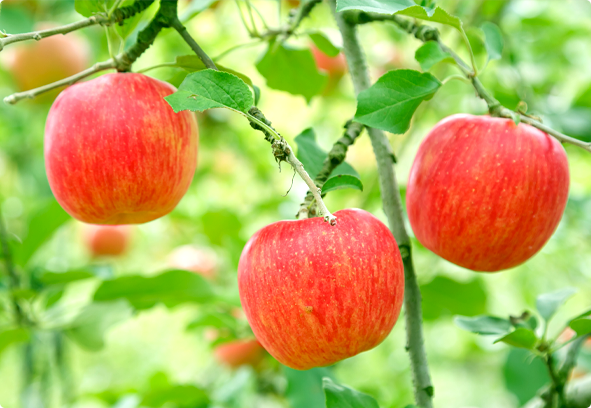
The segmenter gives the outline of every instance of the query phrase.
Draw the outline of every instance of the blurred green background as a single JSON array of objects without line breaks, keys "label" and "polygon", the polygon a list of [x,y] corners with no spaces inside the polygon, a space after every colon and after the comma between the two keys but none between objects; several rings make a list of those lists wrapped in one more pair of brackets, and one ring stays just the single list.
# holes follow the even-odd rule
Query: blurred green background
[{"label": "blurred green background", "polygon": [[[329,368],[303,372],[283,368],[269,356],[255,368],[245,365],[234,369],[218,362],[212,350],[222,341],[251,334],[238,308],[236,268],[243,245],[256,230],[276,220],[293,219],[307,189],[297,176],[289,193],[293,173],[285,164],[280,173],[266,141],[241,118],[221,109],[198,114],[200,133],[199,166],[187,195],[170,215],[150,223],[132,227],[129,249],[119,257],[92,257],[85,242],[85,226],[69,217],[54,203],[43,168],[43,130],[50,102],[25,101],[14,106],[0,105],[0,205],[13,247],[22,261],[19,267],[25,289],[10,293],[4,272],[0,278],[0,404],[4,407],[179,407],[323,407],[323,397],[318,380],[324,375],[374,396],[383,408],[401,408],[412,402],[410,369],[405,349],[403,316],[385,342],[376,348]],[[506,408],[523,406],[548,379],[544,367],[525,353],[463,331],[453,324],[453,315],[515,315],[534,310],[536,295],[569,286],[579,289],[554,320],[549,333],[557,336],[568,319],[590,307],[591,287],[591,156],[581,149],[567,145],[571,174],[570,198],[561,225],[542,251],[521,267],[495,274],[479,274],[451,265],[415,243],[415,263],[423,293],[426,347],[435,389],[435,404],[441,408]],[[463,21],[480,66],[487,62],[480,27],[487,20],[499,25],[505,42],[502,60],[490,62],[480,78],[506,107],[514,109],[521,100],[547,123],[571,136],[591,142],[591,3],[586,0],[440,0],[440,6]],[[356,103],[348,74],[331,80],[330,86],[308,104],[303,97],[268,88],[255,65],[267,49],[264,41],[225,55],[220,63],[250,77],[261,90],[260,108],[292,145],[294,137],[308,127],[314,127],[320,145],[327,150],[340,136],[343,124],[354,115]],[[130,305],[124,301],[93,302],[94,293],[104,280],[134,275],[155,276],[174,266],[173,250],[189,244],[215,257],[216,278],[202,281],[216,296],[153,304]],[[442,118],[460,112],[484,114],[487,108],[467,83],[451,81],[416,111],[410,131],[389,137],[398,158],[398,178],[403,190],[415,152],[429,129]],[[413,56],[420,43],[390,24],[378,23],[359,27],[374,81],[388,70],[402,68],[421,69]],[[211,57],[249,40],[233,0],[219,0],[187,22],[188,29]],[[375,164],[368,137],[362,136],[350,150],[346,160],[360,172],[365,191],[343,190],[330,193],[326,201],[332,212],[349,206],[367,209],[384,221]],[[29,32],[37,22],[69,23],[81,19],[70,0],[4,0],[0,14],[0,28],[8,33]],[[192,53],[176,33],[166,29],[134,66],[134,72]],[[117,46],[117,35],[98,26],[77,32],[89,54],[88,64],[109,59],[108,34],[113,37],[112,46]],[[339,35],[327,4],[320,4],[303,24],[303,29],[321,29],[338,44]],[[19,91],[9,52],[27,44],[15,44],[0,53],[0,96]],[[290,4],[273,0],[252,1],[274,28],[285,21]],[[16,296],[34,320],[31,330],[14,331],[11,297]],[[146,74],[178,85],[185,71],[164,66]],[[460,37],[449,28],[439,27],[445,42],[464,56]],[[591,345],[581,356],[577,376],[591,370]],[[129,45],[157,7],[152,6],[130,31]],[[458,72],[443,62],[430,71],[440,79]],[[306,35],[289,40],[290,44],[306,48],[312,44]],[[190,11],[196,5],[181,0],[180,7]],[[30,75],[46,69],[39,64]]]}]

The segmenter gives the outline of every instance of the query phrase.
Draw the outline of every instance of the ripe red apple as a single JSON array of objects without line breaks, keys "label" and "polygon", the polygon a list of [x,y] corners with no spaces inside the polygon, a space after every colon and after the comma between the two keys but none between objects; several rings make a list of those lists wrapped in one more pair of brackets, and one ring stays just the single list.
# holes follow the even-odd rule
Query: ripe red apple
[{"label": "ripe red apple", "polygon": [[327,55],[315,46],[315,45],[311,45],[311,49],[318,68],[319,69],[328,73],[330,77],[335,77],[339,78],[343,76],[347,69],[347,65],[345,57],[343,53],[339,53],[336,57],[331,57]]},{"label": "ripe red apple", "polygon": [[266,350],[282,364],[300,370],[329,365],[375,347],[383,341],[396,323],[402,305],[404,288],[403,264],[397,244],[388,228],[370,213],[356,209],[347,209],[334,213],[338,217],[337,226],[331,226],[320,218],[276,222],[258,231],[245,246],[239,262],[238,281],[241,303],[254,334]]},{"label": "ripe red apple", "polygon": [[93,257],[106,256],[115,256],[123,254],[127,249],[129,244],[131,232],[131,228],[125,225],[117,226],[91,225],[86,224],[84,228],[84,241],[87,248]]},{"label": "ripe red apple", "polygon": [[451,116],[438,123],[422,142],[411,169],[406,198],[409,220],[417,239],[427,248],[448,261],[472,270],[492,272],[510,268],[525,262],[543,247],[555,230],[561,218],[568,198],[569,176],[567,157],[563,148],[558,141],[538,129],[522,123],[518,125],[507,119],[462,114]]},{"label": "ripe red apple", "polygon": [[[24,91],[39,87],[68,77],[88,68],[90,61],[90,48],[84,38],[77,33],[70,33],[66,35],[57,35],[45,38],[39,41],[17,43],[14,48],[8,48],[4,60],[16,83],[19,90]],[[35,99],[44,102],[52,102],[60,91],[56,90],[41,95]],[[49,29],[58,25],[53,23],[41,23],[36,26],[37,30]]]},{"label": "ripe red apple", "polygon": [[175,113],[163,98],[176,90],[173,86],[141,74],[129,73],[106,74],[90,81],[73,85],[62,92],[51,107],[45,128],[45,164],[50,186],[57,200],[70,215],[83,222],[97,224],[134,224],[148,222],[169,213],[185,194],[193,177],[197,159],[198,131],[195,116],[189,112]]},{"label": "ripe red apple", "polygon": [[214,355],[219,362],[232,368],[237,368],[243,365],[248,365],[255,366],[259,364],[264,357],[264,349],[257,340],[245,339],[231,341],[220,345],[214,349]]},{"label": "ripe red apple", "polygon": [[177,248],[172,252],[169,258],[170,265],[175,268],[186,270],[200,274],[209,279],[215,278],[218,268],[217,259],[214,253],[204,248],[200,248],[190,245],[186,245]]}]

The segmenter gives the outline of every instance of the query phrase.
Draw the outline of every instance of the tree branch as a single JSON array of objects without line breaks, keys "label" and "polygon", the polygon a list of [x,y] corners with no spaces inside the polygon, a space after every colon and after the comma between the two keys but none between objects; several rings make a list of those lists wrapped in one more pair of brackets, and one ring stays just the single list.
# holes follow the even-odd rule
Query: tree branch
[{"label": "tree branch", "polygon": [[203,50],[195,40],[191,36],[183,25],[178,18],[172,19],[172,26],[181,36],[185,41],[191,48],[204,64],[208,68],[218,70],[215,64],[212,60]]},{"label": "tree branch", "polygon": [[552,136],[563,143],[568,143],[579,147],[591,152],[591,143],[586,142],[570,137],[547,126],[535,119],[525,114],[512,111],[502,106],[500,102],[493,97],[486,89],[477,77],[475,77],[470,66],[463,61],[456,53],[444,44],[441,40],[437,29],[426,25],[419,25],[409,20],[400,17],[396,15],[388,15],[376,13],[350,11],[345,13],[345,18],[348,23],[353,24],[364,24],[376,21],[387,21],[395,23],[400,28],[424,42],[431,41],[436,41],[443,51],[450,54],[464,74],[472,83],[479,97],[486,102],[490,113],[493,116],[501,117],[523,122],[539,129]]},{"label": "tree branch", "polygon": [[58,27],[26,33],[16,34],[7,34],[4,38],[0,38],[0,51],[7,45],[18,42],[30,40],[34,40],[38,41],[51,36],[61,34],[65,34],[90,26],[98,24],[103,25],[111,25],[119,23],[147,9],[155,0],[136,0],[132,5],[116,9],[110,17],[103,13],[95,15],[83,20],[73,23]]},{"label": "tree branch", "polygon": [[328,179],[335,168],[345,161],[348,148],[352,145],[362,132],[365,126],[357,122],[348,121],[345,127],[345,131],[343,135],[333,146],[329,152],[327,158],[324,160],[322,168],[314,180],[314,182],[316,189],[308,191],[304,201],[301,205],[297,218],[302,219],[309,218],[309,216],[315,216],[316,212],[314,208],[311,207],[315,199],[313,191],[319,188],[321,189],[324,184]]},{"label": "tree branch", "polygon": [[269,29],[257,35],[251,33],[251,36],[263,39],[271,37],[275,37],[281,35],[285,36],[283,40],[287,40],[292,35],[293,35],[303,20],[310,15],[311,12],[317,4],[321,4],[322,0],[302,0],[299,6],[296,10],[295,14],[290,15],[289,21],[285,27],[274,29]]},{"label": "tree branch", "polygon": [[[407,348],[410,357],[416,404],[424,408],[432,408],[433,387],[431,381],[424,346],[422,323],[421,296],[412,260],[410,239],[405,228],[401,200],[394,170],[394,158],[389,141],[383,132],[374,128],[367,128],[372,143],[378,167],[379,179],[384,211],[388,219],[390,228],[399,246],[404,264],[405,280],[405,295],[404,299],[407,341]],[[344,13],[336,13],[336,0],[330,0],[330,4],[343,38],[344,49],[356,94],[370,87],[370,80],[364,56],[358,38],[355,25],[350,23]]]}]

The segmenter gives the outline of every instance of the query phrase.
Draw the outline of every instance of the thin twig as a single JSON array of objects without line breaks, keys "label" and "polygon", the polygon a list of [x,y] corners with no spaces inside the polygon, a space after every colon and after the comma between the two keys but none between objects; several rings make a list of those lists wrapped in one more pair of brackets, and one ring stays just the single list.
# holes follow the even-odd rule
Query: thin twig
[{"label": "thin twig", "polygon": [[218,70],[215,64],[188,32],[187,30],[177,17],[171,21],[171,25],[181,36],[196,54],[204,64],[208,68]]}]

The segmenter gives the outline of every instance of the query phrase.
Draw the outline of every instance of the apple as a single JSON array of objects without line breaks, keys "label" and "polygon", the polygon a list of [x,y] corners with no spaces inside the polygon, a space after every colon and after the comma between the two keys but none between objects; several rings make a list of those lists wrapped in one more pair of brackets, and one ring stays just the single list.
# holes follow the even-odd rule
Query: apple
[{"label": "apple", "polygon": [[277,222],[260,229],[247,243],[240,258],[238,270],[238,283],[241,302],[248,321],[256,337],[265,349],[281,363],[295,369],[304,370],[320,366],[326,366],[375,347],[387,337],[397,320],[403,300],[404,280],[402,259],[395,239],[384,224],[368,212],[357,209],[347,209],[336,212],[337,226],[331,226],[321,218]]},{"label": "apple", "polygon": [[[39,41],[17,43],[14,48],[8,48],[6,56],[3,60],[14,79],[19,90],[24,91],[39,87],[65,78],[75,74],[89,67],[90,61],[90,48],[86,40],[77,33],[70,33],[66,35],[57,35],[45,38]],[[55,90],[41,95],[36,99],[42,102],[52,102],[60,91]],[[54,23],[41,23],[34,27],[38,30],[48,29],[58,25]]]},{"label": "apple", "polygon": [[114,73],[69,87],[60,94],[49,111],[45,131],[45,166],[50,186],[58,202],[73,217],[86,223],[112,225],[145,223],[163,216],[174,208],[189,188],[196,167],[198,143],[198,129],[195,117],[191,112],[175,113],[163,98],[175,91],[174,86],[138,73]]},{"label": "apple", "polygon": [[422,142],[411,169],[407,187],[406,200],[409,220],[418,241],[431,251],[445,259],[460,266],[477,271],[494,272],[514,267],[526,261],[541,249],[556,229],[566,206],[569,187],[569,171],[566,153],[559,142],[540,130],[522,123],[517,125],[509,119],[462,114],[451,116],[438,123]]},{"label": "apple", "polygon": [[86,223],[83,233],[85,245],[93,257],[108,256],[115,256],[123,254],[128,249],[131,232],[131,228],[125,225],[119,226],[91,225]]},{"label": "apple", "polygon": [[292,8],[298,7],[300,4],[300,0],[287,0],[288,5]]},{"label": "apple", "polygon": [[213,252],[204,248],[200,248],[190,245],[185,245],[175,249],[170,255],[169,262],[172,267],[197,273],[209,279],[215,278],[218,268],[216,255]]},{"label": "apple", "polygon": [[237,368],[244,365],[256,366],[261,362],[264,357],[264,349],[256,339],[240,339],[221,344],[214,349],[214,354],[217,360],[221,363],[232,368]]},{"label": "apple", "polygon": [[314,45],[311,45],[311,50],[319,70],[324,71],[328,73],[330,77],[335,77],[340,79],[343,76],[347,69],[347,65],[345,57],[341,51],[337,56],[333,57],[328,56]]}]

